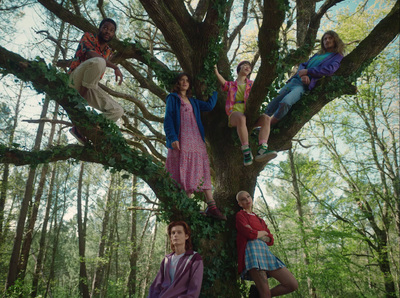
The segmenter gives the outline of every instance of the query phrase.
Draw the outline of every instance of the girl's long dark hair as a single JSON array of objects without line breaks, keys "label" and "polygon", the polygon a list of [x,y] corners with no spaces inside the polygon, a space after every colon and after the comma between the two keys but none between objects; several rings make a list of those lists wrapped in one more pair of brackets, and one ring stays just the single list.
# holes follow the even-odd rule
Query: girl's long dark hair
[{"label": "girl's long dark hair", "polygon": [[189,74],[183,72],[178,74],[174,81],[174,84],[172,89],[171,92],[179,93],[180,89],[179,81],[182,77],[186,76],[188,78],[189,82],[189,89],[188,89],[186,94],[188,98],[191,98],[192,96],[192,80]]}]

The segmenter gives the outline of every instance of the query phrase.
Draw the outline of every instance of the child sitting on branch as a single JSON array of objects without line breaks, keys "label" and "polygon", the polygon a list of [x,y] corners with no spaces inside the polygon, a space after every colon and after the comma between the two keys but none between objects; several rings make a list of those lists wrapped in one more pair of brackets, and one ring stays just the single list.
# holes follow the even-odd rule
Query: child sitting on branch
[{"label": "child sitting on branch", "polygon": [[325,76],[332,76],[340,66],[341,60],[343,59],[344,49],[344,44],[336,32],[332,31],[326,31],[321,38],[321,48],[319,52],[311,57],[308,61],[301,64],[300,65],[297,73],[288,80],[286,85],[280,90],[279,95],[272,100],[268,105],[265,112],[270,118],[269,122],[271,126],[275,124],[283,118],[294,104],[299,101],[304,92],[308,90],[312,90],[315,86],[318,80]]},{"label": "child sitting on branch", "polygon": [[[97,35],[87,32],[82,36],[69,70],[70,78],[70,86],[77,90],[81,96],[85,99],[90,106],[103,112],[105,117],[113,121],[117,121],[124,113],[123,108],[104,91],[98,85],[107,67],[114,69],[116,80],[120,86],[123,80],[123,76],[119,68],[109,60],[113,51],[107,44],[114,38],[117,26],[114,20],[106,18],[99,24],[99,32]],[[87,138],[80,133],[75,126],[69,130],[77,140],[83,144],[87,142]]]},{"label": "child sitting on branch", "polygon": [[[215,67],[215,73],[223,91],[227,91],[227,98],[225,108],[225,110],[228,116],[228,127],[236,127],[241,144],[241,148],[243,155],[243,162],[246,167],[253,163],[253,156],[249,144],[248,130],[246,124],[246,115],[245,117],[246,103],[252,87],[253,81],[248,78],[251,73],[252,69],[251,65],[249,61],[241,61],[237,67],[237,79],[234,81],[226,81],[218,71],[216,64]],[[263,114],[258,119],[255,124],[255,126],[261,127],[258,138],[258,142],[259,144],[255,160],[259,162],[267,162],[277,156],[276,152],[268,149],[267,144],[270,132],[270,117]]]}]

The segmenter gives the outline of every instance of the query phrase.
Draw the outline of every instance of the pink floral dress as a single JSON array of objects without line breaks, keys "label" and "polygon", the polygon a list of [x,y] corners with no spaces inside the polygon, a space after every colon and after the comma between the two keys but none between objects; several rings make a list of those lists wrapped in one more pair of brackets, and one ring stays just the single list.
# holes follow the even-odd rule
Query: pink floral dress
[{"label": "pink floral dress", "polygon": [[211,189],[211,183],[209,161],[204,141],[203,141],[197,125],[192,105],[185,102],[181,98],[180,119],[181,119],[180,126],[179,140],[180,150],[172,149],[169,148],[166,163],[166,169],[171,174],[172,178],[178,182],[186,192],[190,193],[197,192],[208,189]]}]

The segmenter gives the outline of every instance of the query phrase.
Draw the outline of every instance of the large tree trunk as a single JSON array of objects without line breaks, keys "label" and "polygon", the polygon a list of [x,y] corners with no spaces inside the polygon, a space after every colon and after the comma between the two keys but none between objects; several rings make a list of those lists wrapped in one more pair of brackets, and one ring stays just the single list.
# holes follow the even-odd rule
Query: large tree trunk
[{"label": "large tree trunk", "polygon": [[[315,9],[316,1],[312,0],[296,0],[296,13],[297,11],[296,18],[296,38],[297,46],[299,47],[303,45],[304,45],[305,39],[307,35],[308,26],[315,12]],[[314,44],[310,45],[312,47],[313,45]]]},{"label": "large tree trunk", "polygon": [[[144,179],[153,190],[168,211],[172,210],[173,215],[169,219],[178,218],[192,221],[195,217],[186,210],[170,209],[169,205],[171,193],[177,193],[175,188],[166,183],[164,169],[157,163],[153,163],[149,154],[140,155],[136,150],[128,150],[127,142],[121,138],[114,144],[107,143],[107,138],[103,132],[93,133],[95,125],[92,120],[101,118],[90,118],[77,104],[79,97],[71,95],[69,90],[60,88],[64,82],[60,79],[49,81],[40,68],[18,56],[0,47],[0,65],[10,72],[25,80],[33,80],[36,89],[50,93],[63,106],[73,122],[79,124],[79,128],[93,143],[93,148],[86,147],[69,146],[46,151],[41,154],[10,149],[5,151],[4,156],[0,157],[2,162],[12,162],[16,164],[28,164],[32,157],[36,157],[38,162],[46,162],[63,159],[74,158],[100,163],[118,170],[124,169]],[[158,1],[141,0],[141,3],[154,23],[162,33],[183,70],[193,76],[196,95],[200,98],[204,98],[202,91],[206,84],[203,79],[211,84],[216,81],[212,73],[212,65],[219,61],[223,75],[230,74],[227,55],[230,47],[224,44],[225,52],[221,53],[218,47],[218,37],[226,27],[224,21],[226,11],[230,11],[232,2],[220,1],[199,1],[208,7],[193,18],[180,0]],[[225,96],[221,94],[215,110],[203,116],[210,159],[215,175],[215,197],[220,207],[227,207],[228,211],[238,211],[234,197],[237,191],[244,189],[253,194],[257,177],[266,164],[255,164],[251,167],[244,169],[235,130],[227,127],[227,118],[224,112]],[[268,88],[277,76],[276,60],[279,48],[279,33],[285,14],[283,1],[263,1],[263,23],[259,32],[259,45],[261,64],[246,109],[249,129],[259,115],[260,106],[268,92]],[[388,44],[395,38],[399,31],[399,6],[397,1],[393,9],[343,62],[338,74],[343,76],[343,80],[347,79],[354,80],[353,74],[358,72]],[[227,232],[222,232],[200,243],[206,268],[216,267],[211,264],[215,254],[220,255],[222,251],[227,252],[220,261],[228,267],[219,266],[217,276],[224,276],[224,280],[215,280],[212,291],[209,284],[204,289],[205,295],[213,293],[224,293],[230,297],[238,296],[239,292],[236,286],[229,287],[229,292],[223,292],[226,288],[226,280],[232,281],[236,279],[235,267],[232,261],[236,258],[232,237],[234,226],[233,216],[229,216],[228,223],[222,228]],[[300,120],[288,116],[284,123],[278,124],[279,132],[271,135],[270,144],[273,149],[284,150],[289,148],[293,137],[306,122],[334,98],[330,96],[334,92],[335,97],[355,90],[344,82],[344,86],[339,92],[335,86],[323,85],[313,91],[313,96],[319,97],[318,102],[305,98],[306,108],[296,104],[291,110],[303,115]],[[153,69],[157,77],[167,86],[166,77],[171,77],[173,72],[138,44],[114,39],[111,45],[117,52],[117,58],[135,78],[141,79],[140,84],[158,96],[163,94],[152,80],[146,80],[132,65],[126,58],[133,58]],[[340,1],[327,1],[310,20],[305,38],[308,42],[283,60],[290,65],[294,65],[304,60],[311,52],[310,44],[314,44],[320,20],[328,8]],[[53,0],[38,0],[41,4],[61,18],[85,31],[96,32],[97,28],[79,14],[75,14]],[[25,72],[24,65],[37,70],[37,76],[31,77],[30,72]],[[256,144],[252,138],[251,145],[254,150]],[[179,193],[173,198],[184,199]],[[148,117],[160,121],[154,114]],[[332,82],[328,79],[322,83]],[[199,235],[203,228],[199,228]]]},{"label": "large tree trunk", "polygon": [[378,261],[379,267],[383,275],[384,282],[385,288],[385,297],[397,297],[396,293],[396,289],[393,275],[391,272],[390,263],[390,259],[388,249],[387,234],[383,231],[378,234],[378,246],[377,250],[378,256]]},{"label": "large tree trunk", "polygon": [[20,252],[22,240],[24,229],[25,221],[29,206],[30,200],[33,190],[33,183],[35,175],[35,169],[30,168],[27,181],[26,183],[25,194],[20,207],[20,212],[15,235],[13,248],[9,264],[9,268],[6,286],[6,290],[7,289],[12,286],[13,286],[18,277],[18,268],[20,257]]}]

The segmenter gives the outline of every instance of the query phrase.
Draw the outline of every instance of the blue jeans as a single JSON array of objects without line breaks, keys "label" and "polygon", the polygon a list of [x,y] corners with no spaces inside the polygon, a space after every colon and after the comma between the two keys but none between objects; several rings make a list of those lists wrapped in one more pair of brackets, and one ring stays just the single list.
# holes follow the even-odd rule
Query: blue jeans
[{"label": "blue jeans", "polygon": [[268,105],[264,113],[272,117],[272,115],[279,120],[285,116],[288,112],[293,104],[300,100],[301,97],[306,90],[306,86],[300,81],[296,79],[293,79],[288,83],[280,90],[279,95],[272,100]]}]

